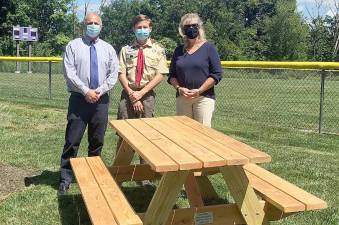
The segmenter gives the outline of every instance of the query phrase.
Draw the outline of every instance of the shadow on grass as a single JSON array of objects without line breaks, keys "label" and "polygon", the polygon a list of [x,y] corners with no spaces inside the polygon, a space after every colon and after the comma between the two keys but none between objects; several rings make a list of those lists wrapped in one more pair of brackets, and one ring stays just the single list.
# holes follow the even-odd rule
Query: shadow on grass
[{"label": "shadow on grass", "polygon": [[93,224],[91,222],[85,206],[81,195],[79,194],[68,194],[66,195],[58,196],[59,212],[61,223],[63,225],[79,225],[77,224],[85,225],[89,225]]},{"label": "shadow on grass", "polygon": [[[73,193],[72,191],[67,194],[58,196],[58,207],[60,218],[60,223],[63,225],[74,225],[78,224],[87,225],[92,225],[85,205],[81,194]],[[122,187],[122,190],[128,201],[137,213],[144,213],[147,209],[155,192],[155,188],[151,187],[133,186],[132,187],[128,186],[129,187]],[[25,177],[25,186],[36,185],[47,185],[52,187],[53,189],[58,190],[60,173],[59,171],[52,171],[45,170],[41,174],[30,177]],[[205,205],[223,204],[227,203],[227,200],[221,198],[219,199],[210,199],[205,201]],[[183,191],[181,191],[180,198],[187,199],[186,193]],[[173,208],[178,208],[177,204]]]},{"label": "shadow on grass", "polygon": [[52,171],[44,170],[41,174],[30,177],[25,177],[24,179],[25,185],[26,187],[32,185],[48,185],[52,187],[53,189],[58,190],[60,173],[59,171]]}]

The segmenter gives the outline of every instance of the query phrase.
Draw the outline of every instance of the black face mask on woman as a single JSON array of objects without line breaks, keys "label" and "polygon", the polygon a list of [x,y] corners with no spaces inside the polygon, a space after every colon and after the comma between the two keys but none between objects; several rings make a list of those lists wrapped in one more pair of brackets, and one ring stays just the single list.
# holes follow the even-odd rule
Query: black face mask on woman
[{"label": "black face mask on woman", "polygon": [[184,28],[184,33],[187,37],[187,38],[191,39],[195,39],[199,34],[199,28],[197,27],[186,27],[188,28]]}]

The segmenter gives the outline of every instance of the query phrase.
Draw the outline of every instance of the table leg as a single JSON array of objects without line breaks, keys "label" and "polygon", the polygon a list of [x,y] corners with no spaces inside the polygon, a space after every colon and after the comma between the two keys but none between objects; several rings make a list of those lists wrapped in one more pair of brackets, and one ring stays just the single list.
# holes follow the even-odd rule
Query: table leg
[{"label": "table leg", "polygon": [[120,137],[117,145],[118,146],[119,146],[118,150],[117,150],[115,158],[113,164],[113,166],[130,165],[132,161],[133,157],[135,153],[134,151],[125,140],[120,140],[121,139]]},{"label": "table leg", "polygon": [[211,183],[207,176],[197,176],[195,177],[200,189],[201,194],[203,199],[207,200],[212,199],[218,199],[219,197]]},{"label": "table leg", "polygon": [[164,225],[166,222],[170,214],[178,196],[183,184],[186,180],[189,173],[189,171],[177,171],[175,172],[168,172],[164,174],[156,191],[145,214],[143,221],[143,225]]},{"label": "table leg", "polygon": [[256,225],[269,224],[265,216],[265,213],[252,187],[250,186],[249,181],[242,166],[225,166],[220,168],[220,172],[221,172],[230,191],[244,219],[248,225]]},{"label": "table leg", "polygon": [[190,172],[189,175],[188,174],[184,187],[185,185],[185,190],[191,207],[199,207],[204,206],[204,203],[202,198],[200,189],[195,176],[194,176],[193,172]]}]

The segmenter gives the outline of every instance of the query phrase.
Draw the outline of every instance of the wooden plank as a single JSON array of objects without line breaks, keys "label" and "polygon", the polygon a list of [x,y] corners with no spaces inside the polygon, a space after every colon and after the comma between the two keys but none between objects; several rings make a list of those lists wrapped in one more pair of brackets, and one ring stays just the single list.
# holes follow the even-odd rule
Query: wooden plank
[{"label": "wooden plank", "polygon": [[73,171],[81,192],[92,223],[94,225],[117,225],[117,224],[109,206],[106,201],[106,200],[97,183],[89,167],[85,158],[74,158],[70,160]]},{"label": "wooden plank", "polygon": [[262,180],[256,176],[246,171],[245,171],[248,178],[249,178],[250,184],[255,190],[259,192],[263,199],[269,202],[285,213],[296,212],[304,211],[305,209],[305,205],[299,201],[298,201],[287,194],[281,191],[263,180]]},{"label": "wooden plank", "polygon": [[271,221],[275,221],[280,220],[286,217],[296,214],[296,212],[290,213],[285,213],[280,210],[276,207],[268,202],[263,200],[259,201],[261,202],[265,202],[264,207],[265,214],[268,220]]},{"label": "wooden plank", "polygon": [[[135,181],[147,180],[160,179],[162,175],[161,173],[158,173],[153,170],[152,169],[149,164],[141,164],[143,165],[135,164],[137,165],[116,166],[112,166],[108,167],[109,170],[112,176],[116,182]],[[208,181],[207,175],[212,175],[220,172],[218,168],[201,168],[203,169],[191,170],[195,172],[194,173],[194,174],[199,173],[199,177],[195,177],[198,181],[198,182],[200,186],[200,180],[205,180],[205,177]],[[203,185],[201,190],[203,194],[207,188],[208,189],[206,185]],[[205,199],[209,199],[208,197]]]},{"label": "wooden plank", "polygon": [[236,205],[234,204],[229,204],[227,205],[222,205],[210,206],[190,208],[178,209],[173,210],[173,211],[169,218],[165,224],[168,225],[190,225],[195,224],[195,216],[200,216],[198,215],[209,213],[213,218],[213,222],[207,225],[241,225],[246,224]]},{"label": "wooden plank", "polygon": [[[164,225],[190,225],[195,224],[194,218],[196,214],[210,212],[212,212],[213,216],[213,223],[209,223],[208,225],[243,225],[246,223],[243,218],[236,204],[224,204],[220,205],[208,206],[189,208],[173,209],[168,219]],[[269,208],[269,211],[265,211],[267,216],[270,221],[273,221],[281,219],[287,215],[283,215],[277,211],[271,211],[270,205],[263,201],[259,201],[260,207],[264,208],[265,210]],[[144,218],[144,213],[139,213],[140,218]]]},{"label": "wooden plank", "polygon": [[[117,149],[116,155],[114,159],[113,166],[116,166],[127,165],[131,164],[133,157],[135,153],[132,147],[131,148],[125,140],[119,140],[121,143],[118,150]],[[119,139],[121,139],[120,136]]]},{"label": "wooden plank", "polygon": [[166,137],[141,120],[126,120],[129,124],[141,133],[156,146],[165,154],[167,155],[174,161],[179,165],[180,170],[186,170],[193,169],[202,168],[202,162],[201,162],[191,155],[183,150],[180,146],[177,145]]},{"label": "wooden plank", "polygon": [[138,181],[149,180],[158,179],[162,178],[160,173],[156,173],[148,164],[140,164],[142,165],[136,164],[138,165],[118,166],[107,167],[115,181],[119,183],[121,182],[130,181]]},{"label": "wooden plank", "polygon": [[226,163],[224,159],[200,145],[196,143],[184,134],[177,131],[171,126],[169,126],[161,121],[157,118],[142,118],[141,120],[145,121],[145,122],[158,131],[163,135],[170,139],[179,146],[203,163],[203,167],[216,167],[225,165]]},{"label": "wooden plank", "polygon": [[143,225],[162,225],[168,218],[175,203],[179,193],[188,175],[189,171],[178,171],[176,172],[168,172],[164,174],[155,193],[145,214],[143,221]]},{"label": "wooden plank", "polygon": [[242,166],[226,166],[219,168],[224,178],[233,198],[239,209],[243,217],[247,224],[252,225],[258,225],[267,224],[268,222],[266,219],[265,213],[263,209],[260,205],[256,195],[253,189],[250,185],[247,177]]},{"label": "wooden plank", "polygon": [[125,141],[149,164],[156,172],[175,171],[179,170],[179,166],[169,157],[160,151],[158,147],[153,144],[124,120],[113,120],[109,123]]},{"label": "wooden plank", "polygon": [[113,214],[116,221],[119,225],[143,225],[141,220],[134,211],[130,205],[122,192],[119,187],[113,179],[106,167],[100,158],[101,157],[87,157],[86,160],[95,178],[99,185],[101,190],[104,195],[107,202]]},{"label": "wooden plank", "polygon": [[313,195],[294,185],[285,180],[270,172],[254,164],[248,164],[244,166],[245,170],[251,173],[270,184],[276,188],[282,191],[306,205],[306,210],[311,210],[327,208],[327,203]]},{"label": "wooden plank", "polygon": [[209,168],[204,168],[199,170],[199,169],[197,170],[193,170],[195,176],[203,176],[212,175],[216,174],[220,172],[219,169],[220,168],[214,167],[215,168],[211,167]]},{"label": "wooden plank", "polygon": [[166,124],[176,128],[178,130],[185,132],[189,138],[198,144],[203,146],[209,150],[210,151],[216,154],[225,159],[226,163],[226,165],[241,165],[245,164],[249,162],[249,159],[241,154],[218,142],[196,130],[178,121],[173,118],[169,117],[162,117],[157,119],[164,122]]},{"label": "wooden plank", "polygon": [[200,207],[204,205],[204,204],[200,190],[196,179],[193,173],[191,171],[188,176],[184,185],[187,196],[188,199],[191,207]]},{"label": "wooden plank", "polygon": [[224,145],[226,145],[233,150],[249,158],[250,162],[255,163],[271,162],[271,157],[267,154],[252,147],[246,144],[236,140],[214,129],[212,129],[196,121],[185,116],[176,116],[175,119],[185,124],[186,125],[191,127],[205,135]]}]

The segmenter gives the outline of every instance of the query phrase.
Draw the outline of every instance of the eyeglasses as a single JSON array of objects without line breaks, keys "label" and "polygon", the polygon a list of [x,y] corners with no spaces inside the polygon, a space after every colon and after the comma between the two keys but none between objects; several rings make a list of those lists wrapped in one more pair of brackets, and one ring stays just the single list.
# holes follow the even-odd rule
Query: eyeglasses
[{"label": "eyeglasses", "polygon": [[198,28],[199,26],[199,24],[186,24],[185,26],[184,24],[184,29],[191,28],[191,27],[194,28]]}]

